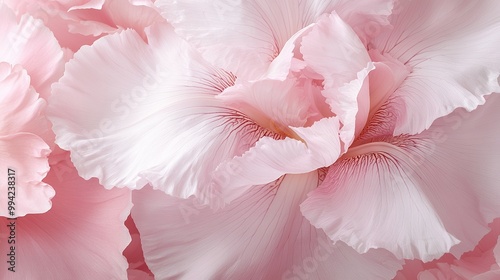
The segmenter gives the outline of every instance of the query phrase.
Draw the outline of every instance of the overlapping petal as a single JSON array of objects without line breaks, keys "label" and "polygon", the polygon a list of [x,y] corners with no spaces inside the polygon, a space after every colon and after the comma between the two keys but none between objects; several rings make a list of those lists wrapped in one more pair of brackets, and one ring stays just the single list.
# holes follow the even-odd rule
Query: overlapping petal
[{"label": "overlapping petal", "polygon": [[436,258],[449,251],[457,256],[474,247],[477,242],[488,230],[487,226],[500,212],[497,174],[499,153],[497,142],[500,133],[496,120],[499,116],[496,108],[500,99],[496,95],[489,98],[487,104],[470,113],[460,110],[435,122],[430,129],[418,135],[374,139],[369,143],[352,148],[341,160],[332,166],[322,186],[313,191],[301,207],[304,214],[314,225],[325,230],[332,240],[342,240],[362,253],[370,248],[386,248],[401,258],[419,258],[426,261]]},{"label": "overlapping petal", "polygon": [[[51,205],[50,199],[54,196],[54,189],[42,181],[49,169],[47,157],[50,151],[47,141],[52,139],[48,120],[43,115],[46,104],[30,86],[30,80],[25,70],[19,64],[13,67],[7,63],[0,63],[0,117],[2,121],[0,125],[0,153],[2,158],[0,166],[4,173],[2,178],[7,178],[9,173],[14,174],[13,179],[4,179],[1,189],[4,195],[0,196],[0,203],[6,207],[0,208],[0,215],[6,217],[23,216],[30,213],[43,213],[50,209]],[[7,208],[9,196],[15,198],[15,212],[11,215]],[[15,189],[8,189],[8,181],[14,182]],[[8,168],[14,171],[8,172]]]},{"label": "overlapping petal", "polygon": [[64,67],[63,52],[58,42],[50,30],[44,26],[43,21],[32,17],[29,15],[22,15],[18,21],[13,11],[2,2],[0,5],[0,35],[3,39],[0,42],[0,62],[7,62],[13,65],[20,64],[26,69],[31,79],[31,84],[44,99],[49,97],[51,84],[57,81],[62,74]]},{"label": "overlapping petal", "polygon": [[120,30],[131,28],[135,30],[145,38],[144,29],[156,22],[164,21],[156,9],[151,4],[146,6],[147,2],[137,3],[127,0],[108,0],[72,1],[42,0],[44,1],[18,0],[7,0],[6,2],[18,15],[28,14],[41,21],[52,30],[60,45],[73,51],[77,51],[82,45],[91,45],[94,41],[103,36],[114,33]]},{"label": "overlapping petal", "polygon": [[219,66],[232,72],[237,76],[247,79],[257,78],[264,74],[270,63],[276,58],[292,35],[311,24],[315,23],[321,15],[330,13],[335,10],[341,17],[363,34],[365,26],[372,22],[376,22],[381,26],[387,23],[387,18],[391,13],[393,1],[384,0],[370,1],[323,0],[301,1],[297,0],[289,1],[283,0],[275,1],[253,0],[249,1],[233,0],[224,0],[213,2],[208,2],[199,0],[181,1],[162,0],[155,3],[161,9],[164,16],[176,29],[181,34],[203,52],[205,58]]},{"label": "overlapping petal", "polygon": [[359,135],[366,122],[370,106],[369,101],[368,73],[374,69],[369,56],[365,48],[359,38],[349,25],[340,18],[335,12],[330,15],[323,17],[311,31],[302,39],[301,52],[308,69],[312,70],[323,77],[324,88],[322,92],[333,113],[338,116],[342,125],[340,136],[346,148],[350,146],[355,136]]},{"label": "overlapping petal", "polygon": [[400,1],[396,12],[391,18],[392,29],[383,29],[371,40],[369,47],[397,59],[410,68],[411,72],[402,84],[394,93],[394,97],[402,99],[401,117],[398,119],[394,135],[407,133],[412,134],[418,133],[428,128],[437,118],[447,115],[457,108],[466,108],[469,112],[484,102],[484,96],[500,90],[497,79],[500,72],[500,54],[497,47],[500,43],[500,20],[498,16],[500,9],[498,2],[493,0],[474,2],[465,0],[457,1],[453,0],[441,1],[426,0],[424,1]]},{"label": "overlapping petal", "polygon": [[148,183],[172,195],[186,198],[194,194],[201,198],[212,181],[212,173],[220,162],[241,154],[260,137],[274,134],[261,128],[238,111],[225,107],[216,96],[234,83],[234,76],[207,63],[166,25],[158,25],[148,31],[148,45],[134,31],[127,31],[101,39],[92,46],[83,48],[67,66],[66,74],[54,88],[54,93],[49,110],[57,137],[57,143],[63,148],[72,152],[72,158],[83,178],[98,177],[103,185],[109,188],[114,186],[139,188]]},{"label": "overlapping petal", "polygon": [[500,231],[500,218],[490,224],[491,231],[485,235],[473,250],[463,254],[457,259],[449,253],[436,260],[425,263],[419,260],[407,260],[402,270],[398,271],[397,276],[392,280],[409,280],[413,279],[426,280],[452,279],[463,280],[496,280],[500,275],[500,261],[498,253],[500,249],[499,237]]},{"label": "overlapping petal", "polygon": [[[282,139],[261,138],[255,146],[242,156],[223,163],[218,169],[220,190],[229,202],[254,184],[262,184],[275,180],[285,174],[296,174],[305,173],[333,164],[341,154],[345,152],[356,136],[364,126],[369,110],[368,74],[373,68],[370,62],[370,58],[362,43],[354,32],[336,13],[324,17],[301,38],[301,58],[306,66],[303,74],[296,74],[298,81],[291,77],[284,81],[264,80],[254,82],[248,91],[240,90],[235,93],[230,90],[222,95],[244,111],[260,125],[288,138]],[[309,75],[317,75],[316,79],[323,82],[324,88],[320,93],[315,88],[304,86],[313,79]],[[319,103],[329,106],[329,114],[325,115]]]},{"label": "overlapping petal", "polygon": [[146,188],[134,192],[133,199],[135,205],[132,214],[140,232],[146,260],[156,278],[163,279],[390,279],[401,264],[385,250],[373,250],[362,256],[341,242],[333,245],[321,230],[314,229],[301,214],[298,205],[304,198],[307,192],[315,188],[318,183],[317,171],[308,174],[296,175],[287,175],[272,183],[254,187],[243,196],[222,210],[214,212],[206,206],[201,206],[192,199],[184,200],[167,196],[163,193]]},{"label": "overlapping petal", "polygon": [[308,172],[331,165],[340,156],[341,148],[339,137],[339,122],[336,117],[322,119],[309,127],[290,128],[297,138],[274,139],[270,137],[264,137],[258,140],[255,145],[242,155],[222,163],[218,168],[216,173],[215,190],[222,194],[225,202],[230,202],[238,197],[255,185],[264,184],[275,180],[285,174],[299,174]]},{"label": "overlapping petal", "polygon": [[[10,231],[2,230],[0,234],[4,242],[0,242],[0,251],[10,253],[10,246],[15,246],[16,263],[15,274],[7,269],[11,264],[3,260],[0,265],[0,278],[8,280],[13,279],[110,279],[119,280],[126,279],[127,262],[122,252],[131,240],[124,222],[130,211],[131,205],[130,190],[124,189],[106,190],[99,185],[96,180],[86,181],[79,177],[68,158],[53,166],[45,181],[56,189],[57,194],[53,199],[53,207],[49,212],[39,215],[28,215],[15,220],[15,243],[7,243],[7,238],[11,235]],[[13,220],[1,218],[0,224],[4,230]]]}]

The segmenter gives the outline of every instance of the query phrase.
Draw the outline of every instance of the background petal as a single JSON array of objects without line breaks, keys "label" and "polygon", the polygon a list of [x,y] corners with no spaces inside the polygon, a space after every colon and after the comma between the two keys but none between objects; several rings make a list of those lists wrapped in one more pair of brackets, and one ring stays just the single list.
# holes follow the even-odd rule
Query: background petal
[{"label": "background petal", "polygon": [[[130,191],[125,189],[106,190],[94,180],[90,181],[81,180],[68,158],[53,166],[45,181],[54,187],[58,193],[53,200],[53,208],[48,212],[43,214],[29,215],[16,219],[15,236],[16,272],[12,273],[7,268],[10,264],[5,261],[0,262],[0,277],[7,280],[14,279],[80,279],[119,280],[126,279],[127,262],[121,253],[131,240],[124,222],[129,213],[131,206]],[[10,252],[10,245],[6,241],[10,233],[3,229],[0,233],[1,239],[0,248],[1,252]],[[0,225],[5,229],[12,220],[1,218]]]},{"label": "background petal", "polygon": [[[43,213],[50,209],[51,205],[50,199],[54,196],[54,191],[51,186],[42,182],[49,169],[47,157],[50,151],[49,145],[53,139],[49,123],[43,113],[46,104],[30,86],[30,80],[25,70],[19,64],[13,67],[7,63],[0,62],[0,120],[0,153],[1,157],[0,166],[4,172],[3,183],[0,188],[4,195],[0,196],[0,203],[6,207],[0,208],[0,215],[5,217],[16,216],[23,216],[30,213]],[[16,187],[14,191],[16,198],[11,202],[15,204],[15,212],[12,216],[8,210],[8,193],[8,181],[15,181]],[[14,179],[7,180],[7,172],[9,168],[14,170]]]},{"label": "background petal", "polygon": [[52,32],[44,24],[42,20],[36,19],[28,15],[24,15],[18,20],[12,10],[2,3],[0,6],[0,18],[2,18],[0,25],[0,35],[3,39],[0,42],[0,62],[7,62],[14,65],[21,64],[27,71],[31,79],[31,83],[36,90],[44,98],[48,98],[50,94],[50,86],[60,78],[63,73],[64,67],[63,52]]}]

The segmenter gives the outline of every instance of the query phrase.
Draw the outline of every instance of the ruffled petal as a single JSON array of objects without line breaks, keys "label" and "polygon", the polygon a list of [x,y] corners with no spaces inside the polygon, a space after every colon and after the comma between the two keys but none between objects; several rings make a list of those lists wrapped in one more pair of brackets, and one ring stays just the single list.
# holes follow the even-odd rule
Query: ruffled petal
[{"label": "ruffled petal", "polygon": [[28,14],[35,18],[42,20],[45,25],[51,30],[61,46],[76,51],[83,45],[91,45],[94,41],[103,36],[109,34],[114,33],[120,30],[131,28],[135,30],[145,39],[145,28],[156,22],[164,21],[154,5],[149,1],[112,0],[72,1],[63,1],[45,0],[41,1],[21,0],[5,0],[8,6],[12,8],[18,15]]},{"label": "ruffled petal", "polygon": [[[30,80],[25,70],[19,65],[12,67],[7,63],[0,62],[0,120],[0,154],[2,158],[0,166],[4,172],[4,181],[0,188],[5,195],[0,196],[0,204],[7,206],[0,209],[0,215],[5,217],[18,216],[23,216],[30,213],[43,213],[49,210],[51,206],[50,199],[55,195],[52,187],[42,182],[49,169],[47,156],[51,150],[46,141],[53,139],[48,120],[41,114],[45,106],[45,101],[39,98],[38,94],[30,86]],[[12,201],[15,211],[11,212],[7,209],[8,201]],[[14,182],[15,188],[9,188],[8,182]],[[7,180],[8,173],[12,173],[13,177]],[[12,172],[7,171],[12,168]]]},{"label": "ruffled petal", "polygon": [[439,259],[425,263],[419,260],[407,260],[402,270],[398,271],[397,276],[392,280],[410,280],[414,279],[433,280],[447,279],[466,280],[496,280],[500,274],[500,267],[498,263],[499,238],[500,230],[500,218],[490,224],[491,231],[482,238],[474,249],[461,255],[459,260],[450,254],[446,254]]},{"label": "ruffled petal", "polygon": [[195,195],[208,202],[204,195],[212,180],[212,173],[220,162],[241,154],[251,146],[262,136],[271,135],[239,112],[225,107],[216,96],[234,83],[234,76],[207,63],[166,25],[158,25],[148,30],[148,45],[134,31],[127,31],[101,39],[92,46],[83,48],[67,66],[66,74],[54,88],[54,96],[51,100],[48,111],[57,136],[57,142],[63,149],[70,150],[77,169],[84,178],[97,177],[105,187],[122,186],[137,189],[148,183],[172,195],[185,198]]},{"label": "ruffled petal", "polygon": [[[500,193],[497,189],[500,151],[497,142],[500,133],[497,122],[499,114],[496,109],[500,100],[495,94],[483,106],[471,113],[465,113],[462,109],[440,119],[428,130],[419,135],[390,138],[374,139],[369,143],[352,148],[343,159],[332,166],[322,186],[312,192],[302,206],[303,213],[314,225],[325,230],[332,240],[344,241],[362,253],[370,248],[386,248],[401,258],[416,258],[430,260],[450,251],[457,256],[473,248],[478,241],[488,230],[487,224],[500,214]],[[394,224],[402,225],[394,229]]]},{"label": "ruffled petal", "polygon": [[[68,159],[52,167],[45,181],[54,187],[58,193],[53,200],[53,207],[49,212],[39,215],[28,215],[14,221],[1,218],[0,224],[4,230],[10,223],[15,222],[15,243],[8,244],[4,237],[0,245],[0,250],[6,254],[10,252],[10,246],[15,246],[15,274],[6,269],[12,264],[5,261],[0,262],[0,278],[8,280],[13,279],[114,279],[118,280],[126,279],[127,262],[121,252],[131,240],[124,222],[132,207],[130,191],[125,189],[106,190],[95,181],[86,181],[80,178]],[[2,236],[6,237],[7,232],[2,229]]]},{"label": "ruffled petal", "polygon": [[[3,178],[3,183],[0,188],[4,195],[0,196],[0,203],[6,207],[0,208],[0,216],[7,217],[20,217],[32,213],[43,213],[47,211],[51,208],[51,199],[54,195],[54,191],[52,187],[42,181],[47,174],[49,167],[47,157],[50,151],[48,145],[39,137],[33,134],[25,133],[18,133],[8,136],[0,137],[0,155],[2,155],[2,160],[0,166],[4,171]],[[6,205],[11,205],[8,201],[13,201],[14,211],[10,211]],[[8,182],[14,182],[14,188],[9,188]],[[8,173],[13,174],[7,181]]]},{"label": "ruffled petal", "polygon": [[317,21],[322,14],[329,13],[335,10],[339,15],[362,32],[365,25],[372,21],[382,24],[387,22],[387,17],[391,11],[393,1],[383,0],[371,1],[323,0],[301,1],[295,0],[291,1],[283,0],[275,1],[253,0],[249,1],[231,0],[224,0],[216,2],[208,2],[199,0],[187,1],[160,0],[155,3],[161,10],[165,18],[174,25],[177,31],[202,51],[205,57],[216,65],[247,79],[256,78],[265,73],[268,66],[280,53],[288,40],[300,30]]},{"label": "ruffled petal", "polygon": [[46,103],[35,91],[30,85],[30,78],[25,70],[19,65],[13,67],[7,63],[0,62],[0,118],[2,121],[0,124],[0,135],[8,135],[20,132],[32,133],[42,138],[48,143],[53,142],[53,136],[50,129],[50,124],[43,112],[46,107]]},{"label": "ruffled petal", "polygon": [[400,170],[405,170],[404,159],[396,148],[389,147],[391,144],[374,143],[366,149],[372,148],[375,152],[342,160],[332,166],[322,186],[312,192],[309,198],[301,205],[304,215],[316,226],[325,230],[333,241],[343,241],[362,253],[371,248],[384,248],[392,252],[399,258],[419,258],[428,260],[439,256],[448,250],[459,241],[447,232],[438,216],[433,210],[429,199],[422,195],[418,188],[408,175]]},{"label": "ruffled petal", "polygon": [[342,125],[340,133],[345,146],[349,147],[355,136],[359,135],[366,122],[370,107],[369,100],[368,73],[374,69],[370,57],[362,43],[354,31],[335,12],[327,16],[323,17],[302,40],[302,45],[300,49],[307,67],[322,76],[324,80],[324,89],[322,93],[326,97],[326,102],[330,105],[331,111],[337,115]]},{"label": "ruffled petal", "polygon": [[21,16],[19,22],[13,13],[3,2],[0,6],[0,35],[3,39],[0,42],[0,62],[4,61],[14,65],[21,64],[27,71],[31,79],[31,83],[36,90],[43,98],[47,98],[50,94],[50,86],[59,79],[63,72],[64,67],[63,52],[57,41],[51,31],[43,25],[43,21],[34,18],[28,15]]},{"label": "ruffled petal", "polygon": [[500,9],[497,1],[493,0],[474,2],[463,0],[452,0],[438,1],[427,0],[423,1],[402,1],[397,13],[391,18],[392,30],[381,30],[380,34],[374,37],[369,47],[397,59],[410,68],[412,72],[395,92],[392,97],[402,99],[401,116],[397,121],[394,135],[419,133],[430,126],[437,118],[447,115],[457,108],[464,108],[469,111],[484,103],[484,96],[500,90],[497,79],[500,72],[500,53],[497,48],[500,43],[500,20],[498,16]]},{"label": "ruffled petal", "polygon": [[339,137],[339,122],[336,117],[322,119],[309,127],[290,127],[296,138],[274,139],[270,137],[264,137],[258,140],[256,144],[241,156],[232,159],[224,162],[216,169],[214,193],[221,193],[225,202],[230,202],[241,195],[254,185],[264,184],[275,180],[285,174],[298,174],[310,172],[320,168],[330,166],[339,158],[341,149]]},{"label": "ruffled petal", "polygon": [[205,206],[201,206],[191,199],[184,200],[167,196],[160,192],[145,188],[133,194],[134,207],[132,214],[140,232],[146,260],[157,279],[317,279],[390,279],[400,266],[400,262],[384,250],[373,250],[364,255],[360,255],[344,244],[340,243],[333,245],[321,230],[314,229],[301,215],[298,206],[308,191],[316,187],[318,180],[318,172],[313,172],[308,174],[298,175],[288,175],[270,184],[257,186],[233,203],[218,212],[214,212]]},{"label": "ruffled petal", "polygon": [[103,8],[104,12],[109,16],[112,21],[116,26],[124,29],[131,28],[137,31],[144,38],[146,37],[145,32],[145,28],[154,24],[154,23],[164,21],[164,20],[156,9],[155,7],[150,7],[143,5],[132,4],[130,0],[107,0]]}]

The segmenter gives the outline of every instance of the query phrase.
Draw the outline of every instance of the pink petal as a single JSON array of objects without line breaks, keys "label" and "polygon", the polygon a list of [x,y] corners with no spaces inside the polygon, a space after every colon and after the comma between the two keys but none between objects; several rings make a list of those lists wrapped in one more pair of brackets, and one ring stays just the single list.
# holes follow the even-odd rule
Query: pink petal
[{"label": "pink petal", "polygon": [[[402,83],[408,76],[411,69],[397,60],[389,56],[381,54],[375,50],[370,50],[370,56],[374,63],[375,69],[369,73],[369,79],[370,83],[369,90],[370,106],[368,120],[372,120],[374,116],[379,110],[384,105],[389,101],[391,96],[395,90],[399,88]],[[390,133],[392,136],[392,131]]]},{"label": "pink petal", "polygon": [[264,137],[258,140],[256,144],[241,156],[232,159],[223,163],[217,168],[215,185],[216,191],[222,193],[225,202],[230,202],[241,195],[254,185],[264,184],[277,179],[285,174],[298,174],[310,172],[322,167],[326,167],[334,163],[340,156],[339,123],[336,117],[322,119],[309,127],[290,127],[297,138],[274,139],[270,137]]},{"label": "pink petal", "polygon": [[[127,262],[121,253],[131,239],[124,224],[131,207],[130,191],[124,189],[106,190],[95,181],[85,181],[80,178],[68,159],[53,167],[45,181],[56,189],[57,193],[53,200],[53,207],[49,212],[39,215],[28,215],[16,220],[15,232],[16,238],[15,247],[16,261],[15,274],[6,269],[10,264],[5,261],[0,262],[0,279],[9,279],[126,279]],[[15,244],[8,244],[4,238],[0,246],[1,252],[10,252],[10,246]],[[12,221],[4,219],[0,222],[3,229]],[[3,230],[2,235],[8,234]]]},{"label": "pink petal", "polygon": [[0,62],[0,118],[2,121],[0,124],[0,135],[7,135],[19,132],[25,132],[32,133],[42,138],[48,143],[53,142],[53,136],[51,131],[49,122],[43,113],[47,103],[42,99],[39,96],[30,85],[30,79],[25,70],[19,65],[13,67],[7,63]]},{"label": "pink petal", "polygon": [[144,3],[135,4],[128,0],[110,0],[104,1],[100,0],[82,1],[64,1],[64,3],[51,0],[39,1],[34,2],[30,0],[6,0],[7,4],[18,14],[29,14],[35,18],[42,20],[46,26],[50,28],[54,35],[58,40],[61,46],[69,48],[73,51],[77,51],[82,45],[90,45],[101,36],[113,33],[123,29],[131,28],[135,30],[145,39],[144,29],[155,22],[164,21],[154,6],[150,2],[149,6]]},{"label": "pink petal", "polygon": [[458,260],[450,254],[446,254],[439,259],[430,262],[424,263],[418,260],[407,260],[402,270],[399,270],[394,280],[429,279],[450,279],[473,280],[496,280],[500,274],[500,266],[498,266],[495,251],[500,247],[498,242],[500,230],[500,219],[496,219],[493,223],[490,224],[491,231],[485,235],[473,250],[462,254]]},{"label": "pink petal", "polygon": [[397,13],[391,18],[392,30],[384,30],[370,42],[369,47],[397,59],[410,68],[412,72],[395,92],[393,97],[402,99],[403,105],[400,109],[402,115],[398,120],[394,135],[419,133],[430,126],[434,120],[450,113],[457,108],[464,108],[469,111],[484,103],[484,95],[500,91],[497,79],[500,72],[500,53],[497,48],[500,44],[499,19],[500,8],[497,1],[489,0],[478,2],[449,0],[439,1],[426,0],[424,1],[402,1]]},{"label": "pink petal", "polygon": [[227,109],[216,96],[225,88],[232,85],[234,76],[207,63],[166,25],[159,25],[149,30],[147,45],[134,31],[127,31],[101,39],[91,47],[83,47],[67,66],[65,75],[54,88],[54,95],[48,108],[57,138],[57,143],[64,149],[72,151],[72,159],[83,178],[97,177],[105,187],[122,186],[137,189],[148,183],[172,195],[186,198],[194,194],[208,202],[203,194],[212,181],[212,173],[220,162],[241,154],[261,136],[271,135],[240,113],[232,109]]},{"label": "pink petal", "polygon": [[400,266],[393,256],[382,250],[374,250],[365,255],[360,255],[343,243],[331,244],[321,230],[314,229],[301,215],[298,206],[308,191],[316,187],[318,180],[317,171],[303,175],[288,175],[273,183],[256,187],[232,204],[220,211],[214,212],[205,206],[201,206],[191,199],[184,200],[167,196],[161,192],[145,189],[134,192],[133,199],[135,206],[132,214],[140,232],[147,263],[151,268],[157,279],[325,279],[388,279],[396,274],[394,270]]},{"label": "pink petal", "polygon": [[[369,143],[351,149],[344,158],[331,167],[324,184],[314,191],[302,206],[303,213],[316,226],[325,230],[333,241],[342,240],[362,253],[370,248],[386,248],[401,258],[419,258],[428,261],[450,251],[457,256],[474,247],[477,242],[488,230],[487,224],[500,214],[500,193],[497,189],[500,151],[497,142],[499,132],[497,122],[499,115],[497,108],[500,99],[493,95],[485,105],[471,113],[465,113],[462,109],[440,119],[427,131],[419,135],[374,139]],[[394,224],[402,225],[395,229]]]},{"label": "pink petal", "polygon": [[[72,51],[76,51],[83,45],[90,45],[98,38],[91,35],[87,35],[77,34],[69,32],[70,27],[74,26],[75,22],[79,22],[85,24],[83,20],[74,15],[78,11],[74,11],[71,16],[67,13],[68,7],[61,6],[53,1],[44,1],[18,0],[5,0],[5,3],[20,15],[28,14],[35,18],[43,21],[44,25],[50,29],[59,43],[61,47],[71,49]],[[100,27],[86,33],[102,35],[104,26],[99,24]]]},{"label": "pink petal", "polygon": [[[47,211],[51,208],[51,199],[54,195],[54,191],[52,187],[45,183],[41,182],[49,170],[47,159],[50,150],[47,144],[39,137],[33,134],[25,133],[19,133],[0,137],[0,152],[2,159],[0,166],[4,172],[4,178],[0,190],[5,194],[0,197],[0,204],[6,206],[0,209],[0,216],[7,217],[20,217],[32,213],[43,213]],[[8,189],[7,178],[7,170],[13,170],[15,186],[15,189]],[[14,201],[15,205],[15,210],[12,214],[7,207],[9,201]],[[15,198],[9,200],[8,196]],[[11,191],[15,193],[7,193]]]},{"label": "pink petal", "polygon": [[[12,67],[8,64],[0,62],[0,117],[3,121],[0,125],[0,152],[2,159],[0,166],[5,173],[4,184],[1,184],[0,189],[5,195],[0,196],[0,204],[7,206],[0,209],[0,215],[5,217],[16,216],[23,216],[30,213],[44,213],[51,208],[50,200],[54,195],[54,190],[48,185],[41,182],[49,170],[47,155],[51,151],[46,141],[53,140],[48,121],[42,114],[46,102],[39,98],[38,94],[29,85],[30,80],[25,70],[19,65]],[[9,199],[8,191],[15,191],[15,213],[11,215],[7,207]],[[14,176],[9,180],[15,181],[15,189],[8,189],[7,172],[9,168],[13,170]]]},{"label": "pink petal", "polygon": [[374,20],[382,23],[390,13],[393,1],[385,0],[366,0],[362,1],[334,0],[327,1],[317,0],[305,1],[291,0],[268,1],[260,0],[243,1],[237,0],[225,0],[217,2],[209,2],[198,0],[184,1],[160,0],[155,3],[162,11],[164,17],[175,26],[177,32],[186,38],[202,51],[205,57],[216,65],[247,79],[256,78],[265,73],[268,66],[282,50],[286,43],[296,32],[317,21],[320,16],[325,13],[330,13],[335,10],[342,18],[359,27],[366,21]]},{"label": "pink petal", "polygon": [[324,87],[323,94],[326,98],[326,102],[330,105],[331,111],[337,115],[342,124],[341,137],[346,147],[350,146],[355,136],[359,135],[366,122],[370,106],[368,82],[366,78],[369,72],[374,69],[369,56],[364,46],[352,29],[335,12],[327,16],[323,17],[302,40],[301,52],[308,67],[324,78]]},{"label": "pink petal", "polygon": [[88,0],[88,1],[83,3],[79,5],[78,4],[71,7],[67,10],[69,11],[83,9],[97,9],[97,10],[101,9],[104,4],[105,0]]},{"label": "pink petal", "polygon": [[270,64],[264,77],[268,79],[280,80],[283,81],[289,76],[291,71],[298,72],[303,69],[307,65],[301,60],[299,60],[300,56],[300,44],[303,37],[305,35],[312,30],[315,24],[310,24],[295,33],[285,44],[280,52],[274,60]]},{"label": "pink petal", "polygon": [[135,5],[128,0],[108,0],[103,7],[104,11],[111,19],[115,25],[124,29],[131,28],[137,31],[144,38],[146,37],[145,28],[154,24],[154,23],[164,21],[164,20],[155,8],[142,5]]},{"label": "pink petal", "polygon": [[316,96],[321,94],[313,88],[305,84],[308,81],[301,81],[291,78],[284,81],[265,79],[254,82],[241,85],[239,84],[226,90],[219,96],[228,107],[234,108],[247,116],[263,127],[278,134],[294,133],[289,130],[288,126],[302,127],[309,126],[324,117],[329,117],[322,115],[321,111],[316,107]]},{"label": "pink petal", "polygon": [[22,16],[18,22],[13,12],[5,4],[0,4],[0,35],[3,39],[0,42],[0,60],[12,64],[21,64],[27,71],[31,79],[31,83],[36,90],[40,93],[43,98],[49,98],[51,84],[57,81],[62,74],[64,67],[63,52],[57,41],[51,31],[44,26],[43,22],[28,15]]}]

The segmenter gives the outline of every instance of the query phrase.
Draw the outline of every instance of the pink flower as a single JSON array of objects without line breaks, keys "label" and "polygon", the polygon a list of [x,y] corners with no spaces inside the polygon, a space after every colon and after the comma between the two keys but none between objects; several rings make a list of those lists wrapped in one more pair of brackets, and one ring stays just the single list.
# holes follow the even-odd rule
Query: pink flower
[{"label": "pink flower", "polygon": [[500,39],[500,6],[493,0],[474,2],[451,0],[397,1],[384,0],[338,1],[178,1],[161,0],[154,2],[169,23],[156,22],[145,29],[145,35],[132,30],[114,33],[81,48],[67,65],[64,76],[54,87],[48,108],[58,144],[69,152],[82,178],[96,177],[105,188],[122,187],[141,190],[134,193],[132,215],[140,234],[146,263],[158,279],[392,279],[405,258],[429,261],[449,252],[456,256],[472,249],[488,230],[488,223],[500,215],[500,191],[497,187],[499,162],[497,112],[498,97],[486,95],[499,91],[500,54],[497,50]]}]

